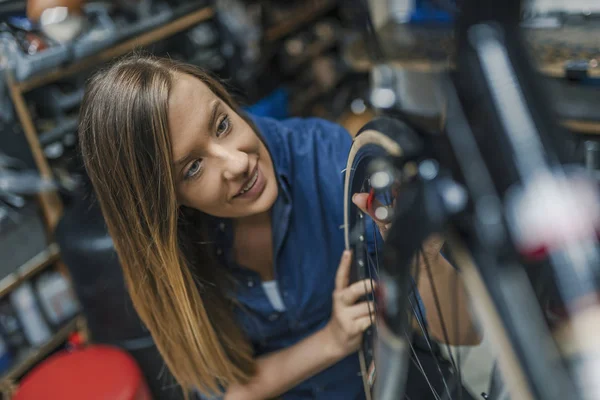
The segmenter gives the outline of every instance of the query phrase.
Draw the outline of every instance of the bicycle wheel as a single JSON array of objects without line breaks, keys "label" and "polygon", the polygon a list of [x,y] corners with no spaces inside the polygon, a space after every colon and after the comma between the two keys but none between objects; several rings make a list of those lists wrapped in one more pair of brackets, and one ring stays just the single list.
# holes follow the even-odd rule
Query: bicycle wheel
[{"label": "bicycle wheel", "polygon": [[[395,339],[395,349],[389,347],[390,340],[380,340],[385,335],[390,336],[385,323],[377,323],[366,331],[358,353],[365,392],[367,400],[375,398],[376,382],[387,388],[378,394],[377,399],[417,398],[424,399],[468,399],[472,396],[462,388],[461,360],[453,355],[453,350],[447,347],[445,357],[440,350],[437,342],[448,344],[459,321],[449,321],[442,316],[439,299],[435,299],[434,313],[438,314],[442,327],[442,333],[434,337],[426,322],[425,312],[417,289],[422,281],[427,279],[415,268],[409,268],[398,272],[394,279],[403,280],[404,298],[399,304],[406,310],[406,330],[400,340]],[[346,247],[354,252],[352,280],[379,279],[384,252],[382,239],[372,218],[360,211],[352,202],[352,196],[357,193],[369,193],[376,215],[382,219],[391,219],[398,188],[414,179],[423,149],[422,141],[414,131],[398,120],[387,118],[378,118],[365,125],[355,138],[349,156],[345,178],[344,228]],[[501,322],[481,280],[460,243],[456,242],[457,255],[467,270],[469,293],[481,300],[478,312],[485,314],[485,323],[494,327],[494,341],[500,343],[504,353],[501,367],[507,367],[513,371],[510,379],[517,391],[524,386],[518,372],[518,364],[504,336]],[[381,305],[378,296],[370,296],[372,300],[376,300],[372,318],[379,318],[377,308]],[[432,297],[437,297],[436,288],[431,286]],[[375,343],[389,343],[378,349]],[[531,397],[525,394],[518,398],[526,399]],[[385,371],[380,369],[385,363]]]},{"label": "bicycle wheel", "polygon": [[[365,192],[368,163],[376,158],[388,155],[401,156],[402,150],[399,145],[389,137],[374,130],[369,130],[369,124],[359,132],[355,139],[350,153],[345,176],[345,192],[344,213],[345,241],[347,249],[352,249],[354,254],[351,280],[356,281],[371,278],[378,272],[367,260],[363,245],[367,236],[365,230],[370,227],[365,224],[363,213],[356,210],[351,200],[353,194]],[[373,344],[375,337],[375,326],[373,325],[364,333],[363,342],[359,351],[359,356],[364,387],[367,400],[371,400],[372,389],[375,377]],[[350,240],[351,233],[358,233],[358,240]],[[369,300],[375,300],[371,294]]]}]

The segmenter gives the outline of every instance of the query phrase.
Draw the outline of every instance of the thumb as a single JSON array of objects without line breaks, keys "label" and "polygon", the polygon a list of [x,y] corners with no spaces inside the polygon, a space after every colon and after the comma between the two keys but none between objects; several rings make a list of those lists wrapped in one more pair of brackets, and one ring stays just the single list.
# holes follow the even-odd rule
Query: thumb
[{"label": "thumb", "polygon": [[[369,193],[355,193],[352,198],[352,202],[364,213],[370,216],[373,221],[375,222],[379,229],[381,234],[385,239],[386,233],[389,227],[389,223],[385,221],[380,220],[373,215],[373,213],[368,210],[368,201]],[[375,208],[382,204],[376,199],[374,199]]]},{"label": "thumb", "polygon": [[363,212],[368,214],[367,205],[367,201],[369,194],[367,193],[357,193],[352,196],[352,202]]},{"label": "thumb", "polygon": [[372,199],[372,204],[369,204],[369,193],[356,193],[352,198],[353,203],[364,213],[368,215],[379,224],[384,225],[390,221],[387,221],[379,218],[378,219],[374,211],[380,207],[390,208],[384,205],[376,198]]}]

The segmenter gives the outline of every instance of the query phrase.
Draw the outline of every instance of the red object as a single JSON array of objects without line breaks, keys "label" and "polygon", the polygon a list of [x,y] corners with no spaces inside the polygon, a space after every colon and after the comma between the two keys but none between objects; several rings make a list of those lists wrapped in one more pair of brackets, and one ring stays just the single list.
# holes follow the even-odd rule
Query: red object
[{"label": "red object", "polygon": [[547,258],[548,254],[548,247],[542,244],[537,247],[533,247],[525,249],[526,248],[520,249],[520,253],[529,261],[541,261]]},{"label": "red object", "polygon": [[93,345],[86,348],[70,351],[63,351],[51,356],[37,366],[23,378],[14,400],[84,400],[151,400],[150,392],[139,368],[134,359],[127,353],[115,347],[100,345]]},{"label": "red object", "polygon": [[69,336],[68,343],[70,349],[78,349],[83,347],[85,343],[85,342],[80,332],[76,331],[78,332],[74,332]]},{"label": "red object", "polygon": [[373,205],[373,201],[375,197],[375,191],[372,187],[366,202],[367,209],[368,213],[372,216],[374,216]]}]

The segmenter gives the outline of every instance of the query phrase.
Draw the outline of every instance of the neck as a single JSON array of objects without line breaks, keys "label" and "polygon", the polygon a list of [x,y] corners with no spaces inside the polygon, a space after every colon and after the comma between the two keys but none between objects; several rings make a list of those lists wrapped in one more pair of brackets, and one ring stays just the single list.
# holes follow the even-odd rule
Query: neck
[{"label": "neck", "polygon": [[274,276],[272,252],[273,254],[271,227],[271,216],[269,212],[259,214],[234,220],[234,249],[235,258],[238,264],[243,266],[258,273],[263,281],[267,281],[272,280]]},{"label": "neck", "polygon": [[256,214],[245,217],[234,219],[234,223],[237,228],[243,228],[253,226],[257,226],[265,224],[270,224],[271,220],[271,215],[269,211],[258,214]]}]

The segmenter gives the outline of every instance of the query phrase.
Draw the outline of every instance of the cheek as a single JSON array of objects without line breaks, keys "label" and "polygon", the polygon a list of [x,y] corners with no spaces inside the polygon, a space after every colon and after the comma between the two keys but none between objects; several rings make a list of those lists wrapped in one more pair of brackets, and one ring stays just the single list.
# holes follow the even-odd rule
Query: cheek
[{"label": "cheek", "polygon": [[260,151],[260,147],[262,143],[252,128],[245,120],[240,117],[236,115],[233,119],[233,129],[232,133],[238,142],[240,147],[237,148],[244,151],[256,153]]},{"label": "cheek", "polygon": [[244,132],[243,137],[244,148],[242,149],[249,153],[259,154],[262,155],[263,151],[263,147],[262,143],[255,133],[250,129]]},{"label": "cheek", "polygon": [[260,141],[260,139],[257,139],[257,142],[258,152],[262,166],[265,170],[267,172],[270,174],[274,175],[273,168],[273,164],[271,156],[265,144]]},{"label": "cheek", "polygon": [[183,205],[208,213],[222,203],[222,189],[219,185],[219,180],[212,176],[204,176],[199,179],[186,185],[186,186],[179,191],[179,197]]}]

